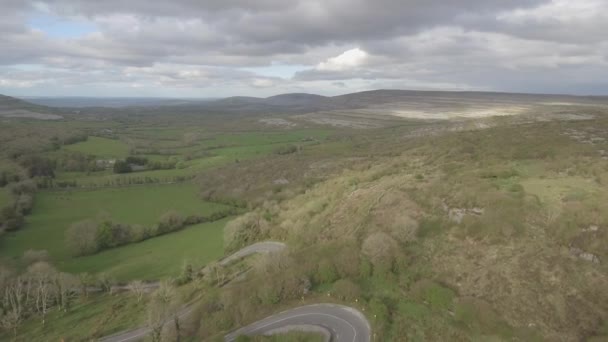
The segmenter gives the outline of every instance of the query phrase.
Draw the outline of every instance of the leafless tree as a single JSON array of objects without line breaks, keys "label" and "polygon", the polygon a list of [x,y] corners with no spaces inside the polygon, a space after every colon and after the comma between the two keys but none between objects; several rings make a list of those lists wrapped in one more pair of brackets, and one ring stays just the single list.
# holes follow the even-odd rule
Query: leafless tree
[{"label": "leafless tree", "polygon": [[3,306],[6,313],[1,317],[0,322],[5,329],[12,331],[15,338],[17,335],[17,330],[22,321],[25,308],[26,308],[25,297],[25,291],[24,280],[20,277],[6,283],[4,289]]},{"label": "leafless tree", "polygon": [[42,318],[42,324],[45,325],[46,321],[46,316],[53,301],[56,292],[54,279],[57,273],[55,269],[49,264],[45,262],[37,262],[28,268],[27,275],[32,278],[34,286],[35,304],[35,308]]},{"label": "leafless tree", "polygon": [[57,273],[54,278],[54,288],[56,292],[55,297],[60,310],[66,312],[68,311],[71,297],[72,289],[77,286],[78,282],[76,278],[73,275],[65,273]]},{"label": "leafless tree", "polygon": [[[148,325],[152,331],[151,337],[153,342],[160,342],[161,340],[163,329],[168,322],[172,319],[174,320],[176,328],[179,328],[179,318],[177,315],[178,302],[176,292],[173,286],[166,282],[162,282],[159,287],[152,296],[148,309]],[[179,330],[175,332],[179,337]]]},{"label": "leafless tree", "polygon": [[127,287],[129,291],[133,293],[136,296],[138,304],[141,301],[145,292],[145,288],[143,282],[139,280],[135,280],[131,282],[130,282]]}]

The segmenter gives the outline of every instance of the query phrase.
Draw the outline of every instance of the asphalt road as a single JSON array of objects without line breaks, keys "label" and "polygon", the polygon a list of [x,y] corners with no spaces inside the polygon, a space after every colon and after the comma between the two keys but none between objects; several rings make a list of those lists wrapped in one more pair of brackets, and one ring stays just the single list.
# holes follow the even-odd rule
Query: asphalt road
[{"label": "asphalt road", "polygon": [[286,244],[279,242],[268,241],[264,242],[255,243],[244,248],[227,257],[220,260],[219,263],[220,265],[224,266],[232,262],[250,255],[258,253],[269,253],[278,252],[286,248]]},{"label": "asphalt road", "polygon": [[331,341],[340,342],[367,342],[371,341],[371,329],[369,323],[363,314],[356,309],[340,305],[332,304],[314,304],[295,308],[266,318],[239,329],[225,336],[225,341],[230,342],[235,341],[238,336],[243,335],[253,336],[256,335],[268,335],[289,330],[299,330],[306,329],[307,326],[323,329],[329,333]]},{"label": "asphalt road", "polygon": [[[226,265],[241,258],[258,253],[269,253],[281,251],[286,248],[285,244],[278,242],[261,242],[250,245],[219,261],[222,266]],[[99,339],[100,342],[129,342],[141,340],[151,333],[151,329],[147,327],[141,327],[132,330],[121,332]],[[178,312],[178,316],[181,320],[189,315],[192,310],[191,305],[186,305]],[[154,283],[146,284],[151,288],[158,287],[158,283]],[[172,324],[171,320],[166,324]]]}]

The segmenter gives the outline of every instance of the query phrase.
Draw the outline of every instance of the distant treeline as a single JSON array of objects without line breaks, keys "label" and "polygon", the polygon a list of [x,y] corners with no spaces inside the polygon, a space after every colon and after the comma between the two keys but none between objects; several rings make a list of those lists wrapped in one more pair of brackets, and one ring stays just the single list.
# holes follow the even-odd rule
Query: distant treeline
[{"label": "distant treeline", "polygon": [[132,176],[126,177],[118,177],[97,182],[86,181],[85,183],[80,183],[75,180],[68,180],[62,181],[50,178],[39,178],[37,181],[38,187],[42,189],[59,189],[82,188],[93,188],[116,187],[121,187],[134,185],[155,184],[169,184],[182,183],[192,179],[196,176],[177,176],[160,178],[154,177],[136,177]]},{"label": "distant treeline", "polygon": [[33,204],[34,193],[35,193],[37,189],[36,184],[30,180],[26,180],[15,183],[11,183],[9,186],[9,192],[12,198],[12,203],[0,209],[0,232],[9,231],[14,231],[20,229],[24,223],[24,216],[30,214]]}]

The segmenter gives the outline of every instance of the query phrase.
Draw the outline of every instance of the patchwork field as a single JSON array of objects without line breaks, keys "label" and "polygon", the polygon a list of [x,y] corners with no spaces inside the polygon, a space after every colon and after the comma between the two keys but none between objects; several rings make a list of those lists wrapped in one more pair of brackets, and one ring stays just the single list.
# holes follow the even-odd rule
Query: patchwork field
[{"label": "patchwork field", "polygon": [[[113,263],[125,263],[120,257],[112,259],[108,256],[115,254],[114,250],[106,251],[105,257],[73,258],[65,247],[65,231],[72,223],[106,214],[117,222],[132,224],[150,225],[155,223],[164,212],[173,209],[184,215],[205,215],[227,207],[221,204],[205,202],[197,198],[198,190],[190,184],[175,184],[173,185],[155,185],[143,187],[114,188],[91,191],[56,192],[42,192],[37,195],[32,213],[24,229],[12,234],[7,234],[0,243],[0,255],[15,260],[21,257],[26,250],[47,250],[59,268],[101,271],[111,268]],[[166,243],[160,253],[158,250],[155,255],[159,260],[166,260],[162,255],[163,250],[171,251],[172,247]],[[133,256],[126,251],[132,248],[138,248],[139,244],[121,247],[122,252]],[[86,260],[89,266],[82,268],[77,265]],[[175,245],[181,252],[188,253],[184,248]],[[165,236],[154,239],[175,239]],[[221,251],[221,239],[216,241]],[[161,273],[169,270],[160,268]]]}]

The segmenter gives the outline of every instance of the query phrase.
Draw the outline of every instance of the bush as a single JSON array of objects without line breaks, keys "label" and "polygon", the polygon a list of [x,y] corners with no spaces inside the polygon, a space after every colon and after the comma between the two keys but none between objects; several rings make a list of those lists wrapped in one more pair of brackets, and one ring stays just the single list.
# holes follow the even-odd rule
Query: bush
[{"label": "bush", "polygon": [[106,220],[97,225],[96,230],[96,237],[97,249],[100,250],[111,248],[126,244],[132,241],[131,238],[131,233],[130,226],[117,223],[115,223],[109,220]]},{"label": "bush", "polygon": [[363,244],[362,249],[363,254],[369,258],[374,267],[374,272],[386,273],[392,269],[397,249],[397,243],[391,236],[385,233],[380,232],[378,233],[374,233],[367,237]]},{"label": "bush", "polygon": [[294,153],[298,151],[298,147],[294,145],[290,145],[286,146],[282,146],[276,149],[275,150],[274,152],[279,155],[283,155],[290,154]]},{"label": "bush", "polygon": [[340,299],[345,300],[349,300],[349,301],[357,299],[361,297],[361,290],[359,286],[350,280],[346,279],[340,279],[333,284],[333,288],[336,294]]},{"label": "bush", "polygon": [[132,172],[132,168],[131,168],[130,164],[125,161],[119,160],[117,160],[114,164],[113,168],[113,172],[119,174]]},{"label": "bush", "polygon": [[8,231],[13,231],[17,230],[22,227],[25,221],[23,216],[15,207],[11,206],[6,206],[8,207],[4,207],[0,213],[0,223],[3,230]]},{"label": "bush", "polygon": [[228,251],[232,251],[248,245],[257,240],[264,234],[267,227],[267,222],[261,217],[259,213],[251,212],[236,218],[227,224],[224,230],[224,237],[225,249]]},{"label": "bush", "polygon": [[50,258],[48,252],[45,250],[34,250],[30,249],[26,251],[25,250],[23,257],[22,257],[24,262],[28,265],[30,265],[39,262],[48,262]]},{"label": "bush", "polygon": [[332,283],[338,278],[338,274],[334,264],[328,259],[322,259],[318,265],[316,274],[315,275],[315,281],[319,284],[328,283]]},{"label": "bush", "polygon": [[179,230],[184,227],[186,220],[183,215],[173,210],[170,210],[161,216],[158,224],[157,229],[156,235],[160,235]]},{"label": "bush", "polygon": [[68,247],[74,255],[79,256],[92,254],[98,251],[97,234],[97,223],[92,220],[85,220],[72,224],[66,232],[65,240]]},{"label": "bush", "polygon": [[148,163],[148,159],[143,157],[130,156],[126,158],[125,161],[128,164],[133,164],[142,166],[147,164]]}]

